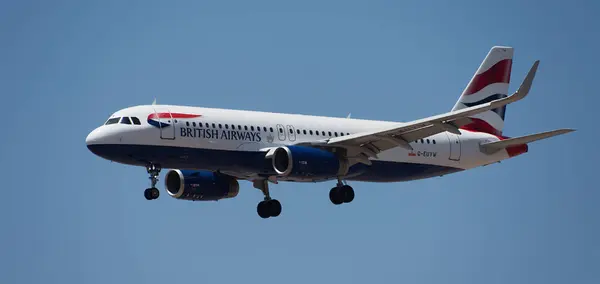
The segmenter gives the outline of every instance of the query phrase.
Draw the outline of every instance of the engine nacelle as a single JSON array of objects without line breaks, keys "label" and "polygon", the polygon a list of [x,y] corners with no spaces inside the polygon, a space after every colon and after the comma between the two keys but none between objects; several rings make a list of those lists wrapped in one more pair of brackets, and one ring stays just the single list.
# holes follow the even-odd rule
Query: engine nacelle
[{"label": "engine nacelle", "polygon": [[165,180],[166,191],[171,196],[178,199],[206,201],[212,201],[227,198],[234,198],[239,192],[239,184],[237,180],[230,176],[209,171],[170,170],[166,175]]},{"label": "engine nacelle", "polygon": [[278,175],[283,176],[306,178],[328,178],[346,175],[348,172],[349,164],[347,160],[339,157],[334,153],[324,150],[316,148],[300,146],[283,146],[275,149],[272,158],[272,165],[274,170]]}]

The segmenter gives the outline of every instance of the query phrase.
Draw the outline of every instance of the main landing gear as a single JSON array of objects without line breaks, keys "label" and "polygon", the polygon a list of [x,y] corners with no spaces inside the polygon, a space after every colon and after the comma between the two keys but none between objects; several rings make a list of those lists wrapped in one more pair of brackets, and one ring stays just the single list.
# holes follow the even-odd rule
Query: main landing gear
[{"label": "main landing gear", "polygon": [[146,166],[147,173],[150,175],[151,184],[151,188],[147,188],[144,192],[144,197],[148,200],[153,200],[158,198],[160,194],[158,188],[157,190],[156,185],[158,181],[158,177],[161,170],[161,166],[153,164],[150,164]]},{"label": "main landing gear", "polygon": [[255,180],[253,183],[254,187],[262,191],[264,195],[264,201],[259,202],[257,206],[257,211],[258,215],[262,218],[276,217],[280,215],[282,208],[281,203],[277,200],[270,197],[268,185],[268,180],[264,179],[260,180]]},{"label": "main landing gear", "polygon": [[341,179],[338,179],[338,181],[337,186],[331,189],[329,195],[331,202],[336,205],[339,205],[343,203],[348,203],[352,202],[355,196],[355,195],[354,191],[352,187],[346,184],[342,183]]}]

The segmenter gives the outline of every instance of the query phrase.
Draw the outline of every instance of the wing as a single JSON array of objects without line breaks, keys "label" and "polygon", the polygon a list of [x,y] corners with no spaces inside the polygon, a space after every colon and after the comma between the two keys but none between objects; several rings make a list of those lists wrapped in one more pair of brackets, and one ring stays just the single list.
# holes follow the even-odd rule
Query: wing
[{"label": "wing", "polygon": [[298,144],[300,145],[329,148],[345,148],[347,151],[346,157],[353,162],[361,162],[366,164],[370,164],[369,157],[377,157],[377,153],[396,147],[401,147],[412,150],[412,148],[409,143],[422,138],[446,131],[460,135],[459,127],[471,123],[470,116],[507,105],[522,99],[527,95],[531,87],[539,63],[539,59],[532,66],[523,82],[515,93],[510,96],[479,105],[421,119],[406,123],[399,123],[398,125],[368,132],[357,133],[350,135],[323,140]]}]

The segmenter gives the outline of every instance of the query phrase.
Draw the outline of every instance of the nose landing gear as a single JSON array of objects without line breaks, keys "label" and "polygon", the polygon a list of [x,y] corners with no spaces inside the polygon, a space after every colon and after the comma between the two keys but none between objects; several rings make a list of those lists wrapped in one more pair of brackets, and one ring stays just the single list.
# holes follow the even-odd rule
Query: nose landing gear
[{"label": "nose landing gear", "polygon": [[162,168],[158,165],[152,164],[148,164],[146,167],[147,172],[150,176],[149,178],[151,181],[151,187],[146,189],[144,192],[144,197],[148,200],[153,200],[158,198],[160,194],[159,190],[155,187],[158,181],[158,177]]}]

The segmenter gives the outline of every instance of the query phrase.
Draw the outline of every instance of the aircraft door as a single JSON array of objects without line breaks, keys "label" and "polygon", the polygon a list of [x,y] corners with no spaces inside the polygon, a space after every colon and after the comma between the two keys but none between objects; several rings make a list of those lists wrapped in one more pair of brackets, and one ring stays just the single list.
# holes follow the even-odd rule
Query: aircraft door
[{"label": "aircraft door", "polygon": [[288,137],[289,141],[295,141],[296,139],[296,135],[294,127],[291,125],[287,125],[287,127]]},{"label": "aircraft door", "polygon": [[459,161],[461,156],[461,144],[460,140],[459,135],[447,132],[446,133],[449,140],[450,151],[449,158],[450,160]]},{"label": "aircraft door", "polygon": [[[149,122],[160,129],[160,135],[161,139],[171,140],[175,140],[176,126],[176,122],[171,113],[168,109],[155,108],[155,112],[153,116],[149,120]],[[150,121],[154,121],[154,123],[150,122]]]},{"label": "aircraft door", "polygon": [[279,140],[284,141],[286,137],[284,126],[280,124],[278,124],[277,127],[278,136]]}]

